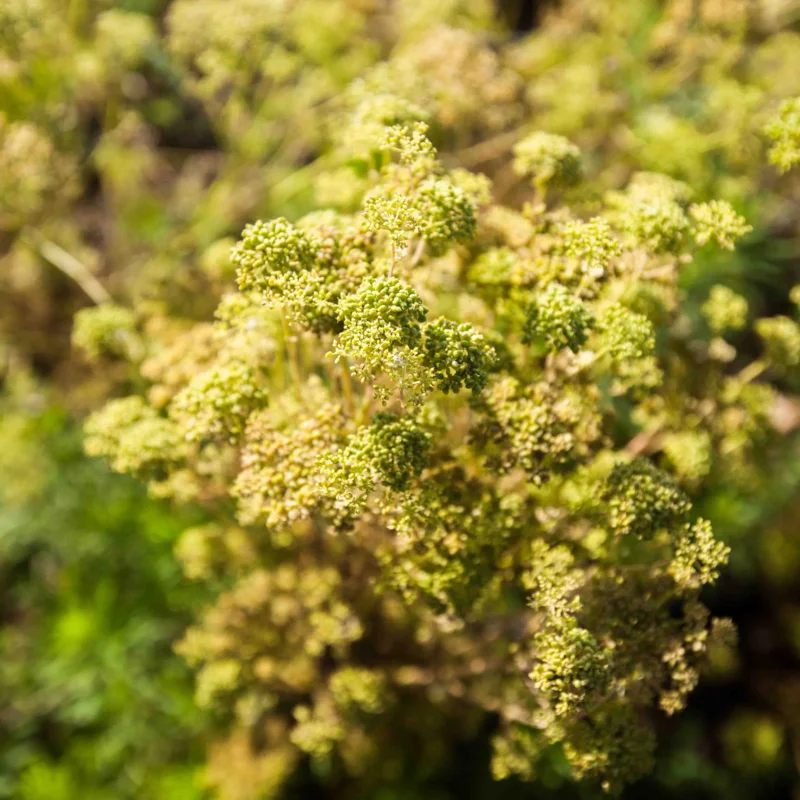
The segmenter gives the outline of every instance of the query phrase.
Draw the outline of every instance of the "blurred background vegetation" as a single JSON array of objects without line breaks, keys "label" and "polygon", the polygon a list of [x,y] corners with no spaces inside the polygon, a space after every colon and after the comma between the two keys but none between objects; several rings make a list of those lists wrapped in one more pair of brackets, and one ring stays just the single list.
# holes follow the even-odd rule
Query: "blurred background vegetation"
[{"label": "blurred background vegetation", "polygon": [[[203,521],[203,511],[178,510],[82,454],[80,422],[88,409],[135,378],[113,357],[92,366],[70,343],[73,313],[108,296],[190,319],[208,318],[230,273],[227,249],[246,221],[269,215],[299,216],[320,202],[321,184],[338,203],[336,175],[318,182],[336,128],[337,99],[358,76],[375,76],[377,62],[392,57],[409,75],[419,71],[437,91],[436,141],[446,159],[501,177],[504,153],[526,121],[576,140],[588,157],[598,187],[617,188],[637,168],[663,171],[740,207],[756,229],[736,255],[697,260],[684,274],[684,289],[697,314],[710,285],[721,280],[748,298],[758,315],[788,313],[788,288],[800,282],[800,179],[778,177],[765,160],[759,131],[781,99],[800,92],[800,3],[789,0],[596,0],[552,2],[321,0],[1,0],[0,10],[0,502],[0,799],[71,800],[90,798],[198,799],[208,796],[202,769],[215,720],[194,703],[192,675],[171,647],[206,599],[207,588],[185,580],[173,551],[180,532]],[[731,565],[707,601],[713,614],[733,617],[741,634],[736,658],[716,664],[681,716],[661,720],[655,774],[625,792],[629,798],[800,798],[800,447],[792,398],[798,386],[782,379],[784,444],[757,473],[736,485],[708,485],[696,502],[733,550]],[[488,729],[451,732],[452,746],[422,783],[386,787],[379,798],[589,798],[599,793],[568,780],[566,767],[554,756],[533,785],[490,782]],[[351,786],[324,786],[303,771],[284,792],[285,797],[379,797]],[[465,69],[474,54],[453,31],[463,31],[500,60],[489,87],[480,72]],[[746,332],[736,347],[755,349]]]}]

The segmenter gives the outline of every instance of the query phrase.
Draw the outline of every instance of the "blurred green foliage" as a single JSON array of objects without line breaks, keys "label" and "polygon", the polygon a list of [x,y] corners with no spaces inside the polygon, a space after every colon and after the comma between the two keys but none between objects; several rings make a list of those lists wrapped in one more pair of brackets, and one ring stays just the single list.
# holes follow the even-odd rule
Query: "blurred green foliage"
[{"label": "blurred green foliage", "polygon": [[172,651],[172,643],[203,596],[196,586],[186,584],[171,552],[177,536],[186,524],[199,519],[189,511],[180,514],[150,500],[136,483],[112,475],[102,464],[83,456],[79,429],[59,406],[48,403],[45,393],[27,390],[24,396],[3,396],[0,426],[0,579],[3,615],[0,649],[0,797],[24,800],[76,800],[80,798],[141,798],[193,800],[204,797],[198,772],[206,719],[193,703],[191,675]]}]

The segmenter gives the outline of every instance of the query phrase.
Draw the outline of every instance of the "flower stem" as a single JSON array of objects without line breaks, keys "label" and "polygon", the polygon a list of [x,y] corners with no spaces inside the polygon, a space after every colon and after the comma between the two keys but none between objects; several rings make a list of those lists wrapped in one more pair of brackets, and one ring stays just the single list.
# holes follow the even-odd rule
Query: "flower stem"
[{"label": "flower stem", "polygon": [[25,236],[43,258],[77,283],[96,305],[113,302],[111,295],[82,262],[61,247],[47,239],[37,230],[29,228],[25,230]]}]

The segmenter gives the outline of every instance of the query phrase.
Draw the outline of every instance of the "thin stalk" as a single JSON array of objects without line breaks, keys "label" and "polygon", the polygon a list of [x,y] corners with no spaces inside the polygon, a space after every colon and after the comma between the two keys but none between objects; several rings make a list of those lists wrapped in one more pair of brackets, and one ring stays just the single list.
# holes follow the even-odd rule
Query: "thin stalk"
[{"label": "thin stalk", "polygon": [[40,232],[32,228],[27,228],[24,233],[26,238],[43,258],[73,280],[90,298],[97,305],[113,302],[113,297],[81,261],[58,245],[45,238]]},{"label": "thin stalk", "polygon": [[292,332],[288,322],[284,314],[281,315],[283,332],[287,350],[290,372],[297,391],[298,396],[303,402],[303,393],[302,389],[303,385],[302,371],[299,357],[299,353],[297,337]]},{"label": "thin stalk", "polygon": [[464,149],[458,154],[459,164],[468,166],[485,162],[505,154],[510,146],[520,139],[525,131],[520,128],[505,132],[471,147]]},{"label": "thin stalk", "polygon": [[425,247],[425,239],[420,238],[415,248],[413,255],[409,264],[409,267],[413,269],[413,268],[417,266],[421,259],[424,253]]},{"label": "thin stalk", "polygon": [[741,370],[737,375],[736,380],[743,384],[746,384],[751,382],[757,378],[769,368],[769,364],[762,360],[756,360]]},{"label": "thin stalk", "polygon": [[369,413],[373,398],[374,398],[374,389],[372,385],[367,385],[366,389],[363,396],[361,406],[358,412],[357,422],[359,425],[363,425],[369,417]]},{"label": "thin stalk", "polygon": [[634,456],[638,456],[643,454],[649,450],[657,441],[662,431],[662,425],[658,425],[652,429],[640,432],[629,441],[625,447],[625,451]]},{"label": "thin stalk", "polygon": [[536,208],[542,208],[546,209],[547,203],[547,189],[546,184],[539,182],[534,182],[534,203]]},{"label": "thin stalk", "polygon": [[335,396],[338,391],[338,385],[337,375],[332,353],[333,345],[331,335],[326,335],[324,339],[324,348],[322,360],[326,377],[331,394]]},{"label": "thin stalk", "polygon": [[596,352],[591,359],[581,365],[569,373],[567,377],[574,377],[584,370],[598,362],[599,360],[610,352],[610,348],[606,347]]},{"label": "thin stalk", "polygon": [[352,418],[355,413],[354,395],[352,379],[347,361],[344,357],[339,362],[343,398],[346,413]]}]

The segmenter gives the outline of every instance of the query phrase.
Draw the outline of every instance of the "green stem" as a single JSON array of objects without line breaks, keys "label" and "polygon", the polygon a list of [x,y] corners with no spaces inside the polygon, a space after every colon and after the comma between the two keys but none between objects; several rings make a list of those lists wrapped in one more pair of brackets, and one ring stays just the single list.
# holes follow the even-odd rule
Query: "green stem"
[{"label": "green stem", "polygon": [[346,413],[351,417],[355,415],[354,394],[352,380],[347,360],[343,358],[339,363],[340,368],[342,391]]},{"label": "green stem", "polygon": [[421,259],[424,253],[425,247],[425,239],[420,238],[417,244],[410,262],[408,267],[413,268],[417,266]]},{"label": "green stem", "polygon": [[303,402],[303,382],[297,338],[292,332],[288,322],[284,314],[281,315],[284,338],[287,350],[290,371],[299,399]]},{"label": "green stem", "polygon": [[610,352],[610,348],[606,347],[596,352],[592,358],[588,361],[569,373],[569,377],[574,377],[584,370],[598,362],[599,360]]},{"label": "green stem", "polygon": [[77,283],[96,305],[113,302],[111,295],[83,263],[74,256],[56,244],[47,239],[38,231],[32,228],[28,228],[24,232],[25,237],[43,258]]},{"label": "green stem", "polygon": [[762,360],[756,360],[741,370],[736,377],[738,382],[744,384],[748,384],[757,378],[769,368],[769,364]]}]

